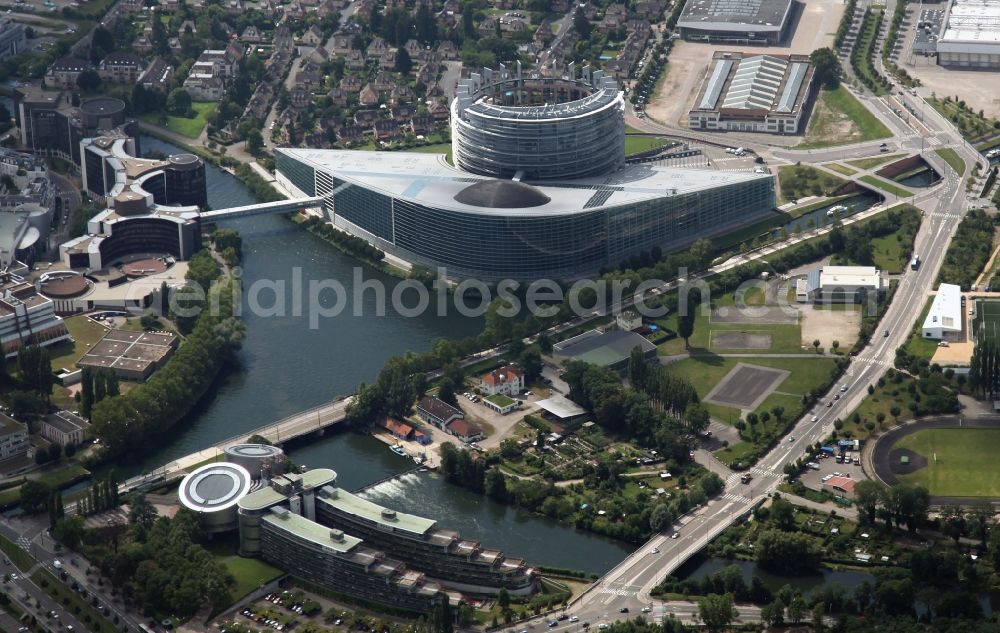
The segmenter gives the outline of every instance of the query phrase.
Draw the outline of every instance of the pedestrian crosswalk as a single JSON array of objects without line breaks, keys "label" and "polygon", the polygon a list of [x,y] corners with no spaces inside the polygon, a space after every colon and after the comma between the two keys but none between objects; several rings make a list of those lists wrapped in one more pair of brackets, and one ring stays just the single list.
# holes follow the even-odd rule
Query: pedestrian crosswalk
[{"label": "pedestrian crosswalk", "polygon": [[30,540],[24,536],[20,536],[17,540],[17,545],[22,549],[26,551],[30,551]]},{"label": "pedestrian crosswalk", "polygon": [[752,501],[752,498],[748,496],[736,493],[725,493],[721,495],[721,499],[729,501],[744,502],[748,502]]}]

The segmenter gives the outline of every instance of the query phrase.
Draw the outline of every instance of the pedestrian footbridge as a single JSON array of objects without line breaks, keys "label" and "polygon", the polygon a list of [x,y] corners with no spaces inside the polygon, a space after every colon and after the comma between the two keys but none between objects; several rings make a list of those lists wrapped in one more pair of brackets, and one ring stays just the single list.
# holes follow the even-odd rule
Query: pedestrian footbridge
[{"label": "pedestrian footbridge", "polygon": [[207,220],[220,220],[258,215],[278,213],[287,213],[297,211],[301,209],[319,206],[324,202],[327,196],[314,196],[305,198],[289,199],[210,211],[201,213],[200,218]]}]

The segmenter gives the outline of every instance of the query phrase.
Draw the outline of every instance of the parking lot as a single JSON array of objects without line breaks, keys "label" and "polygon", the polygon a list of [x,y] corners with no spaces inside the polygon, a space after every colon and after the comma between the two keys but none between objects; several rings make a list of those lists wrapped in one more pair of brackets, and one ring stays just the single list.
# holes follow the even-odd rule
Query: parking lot
[{"label": "parking lot", "polygon": [[844,454],[850,458],[850,463],[838,463],[835,457],[818,457],[814,455],[813,463],[819,465],[818,469],[806,468],[799,477],[800,481],[808,488],[816,490],[824,490],[823,484],[826,478],[837,476],[844,476],[858,481],[867,479],[860,463],[854,464],[855,458],[860,462],[860,452],[851,451]]}]

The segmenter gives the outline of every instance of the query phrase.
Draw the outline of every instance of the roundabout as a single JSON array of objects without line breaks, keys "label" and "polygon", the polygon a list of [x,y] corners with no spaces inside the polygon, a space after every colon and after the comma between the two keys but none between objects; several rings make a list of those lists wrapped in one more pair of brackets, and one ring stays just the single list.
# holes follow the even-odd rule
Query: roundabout
[{"label": "roundabout", "polygon": [[925,486],[931,494],[931,503],[937,505],[958,505],[981,501],[1000,501],[1000,475],[995,468],[1000,449],[1000,416],[970,419],[959,416],[941,416],[913,421],[891,429],[876,440],[871,449],[871,461],[875,478],[885,484],[909,483]]}]

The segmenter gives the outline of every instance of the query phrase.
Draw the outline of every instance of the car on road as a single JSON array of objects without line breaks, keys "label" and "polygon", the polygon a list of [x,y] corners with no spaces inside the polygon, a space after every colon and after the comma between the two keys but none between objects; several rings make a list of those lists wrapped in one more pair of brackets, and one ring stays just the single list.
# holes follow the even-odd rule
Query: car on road
[{"label": "car on road", "polygon": [[828,408],[833,406],[833,401],[831,400],[826,403],[826,407],[828,407]]},{"label": "car on road", "polygon": [[679,537],[679,533],[678,532],[675,532],[671,535],[671,539],[676,539]]},{"label": "car on road", "polygon": [[558,621],[556,620],[551,620],[547,622],[549,628],[552,628],[557,626],[558,625]]},{"label": "car on road", "polygon": [[609,625],[606,623],[602,623],[600,624],[599,624],[598,628],[602,630],[609,628]]},{"label": "car on road", "polygon": [[642,613],[647,613],[651,612],[652,608],[649,606],[644,606],[641,610]]},{"label": "car on road", "polygon": [[569,617],[567,614],[563,613],[558,615],[556,619],[559,621],[563,621],[568,619]]},{"label": "car on road", "polygon": [[569,622],[574,623],[579,622],[579,617],[574,615],[569,618]]},{"label": "car on road", "polygon": [[890,332],[887,328],[884,332],[883,336],[885,337],[889,337],[890,333]]},{"label": "car on road", "polygon": [[629,613],[629,608],[627,607],[623,607],[618,611],[621,613]]},{"label": "car on road", "polygon": [[842,392],[846,392],[848,389],[848,385],[844,384],[840,387],[840,391]]},{"label": "car on road", "polygon": [[817,415],[813,415],[811,418],[811,422],[816,422],[818,421],[818,417]]},{"label": "car on road", "polygon": [[653,554],[657,554],[659,553],[659,549],[655,547],[651,550],[652,555]]},{"label": "car on road", "polygon": [[[788,439],[789,443],[794,443],[795,439],[795,437],[790,435]],[[816,419],[812,420],[815,421],[815,420]]]}]

